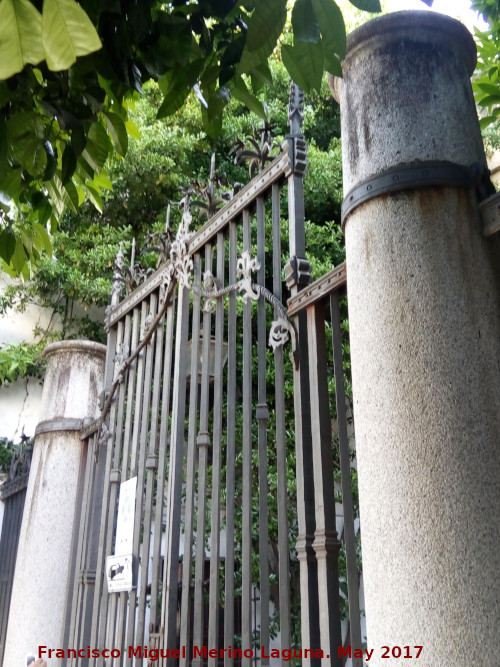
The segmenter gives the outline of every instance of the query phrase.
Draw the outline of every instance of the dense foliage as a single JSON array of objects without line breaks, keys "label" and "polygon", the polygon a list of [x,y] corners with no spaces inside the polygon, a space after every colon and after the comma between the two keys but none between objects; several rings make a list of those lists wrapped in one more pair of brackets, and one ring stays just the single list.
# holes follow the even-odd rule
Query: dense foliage
[{"label": "dense foliage", "polygon": [[483,130],[487,128],[488,136],[493,144],[498,144],[498,127],[500,115],[500,7],[498,0],[471,0],[471,7],[482,14],[483,18],[488,22],[490,28],[486,31],[475,30],[475,39],[478,52],[478,61],[475,75],[473,79],[473,87],[477,104],[484,109],[484,114],[480,120],[480,125]]},{"label": "dense foliage", "polygon": [[[155,245],[148,235],[163,229],[168,203],[177,201],[183,196],[180,188],[207,182],[212,150],[216,152],[217,171],[223,183],[248,182],[248,168],[234,164],[232,148],[237,139],[251,135],[257,136],[262,122],[256,115],[246,112],[244,105],[232,99],[224,118],[223,129],[217,139],[211,139],[205,134],[195,95],[189,97],[183,109],[167,121],[157,118],[157,109],[163,103],[159,85],[151,83],[146,86],[142,97],[129,112],[134,123],[140,130],[140,139],[131,141],[126,161],[116,156],[109,163],[109,173],[115,187],[102,198],[102,214],[87,202],[77,213],[68,211],[53,238],[53,255],[41,257],[35,278],[8,288],[0,301],[0,313],[11,307],[24,308],[29,302],[51,308],[61,323],[61,335],[67,337],[81,336],[103,341],[102,311],[93,325],[87,313],[90,308],[108,305],[113,263],[121,241],[129,255],[133,238],[137,239],[137,252]],[[306,211],[313,267],[316,277],[342,258],[342,242],[337,223],[340,215],[341,182],[340,126],[337,106],[324,83],[321,91],[306,97],[304,129],[309,151],[309,166],[305,184]],[[274,83],[261,91],[260,97],[268,112],[268,121],[276,130],[275,144],[281,144],[288,130],[287,121],[289,78],[280,61],[271,62]],[[155,266],[156,254],[138,257],[142,263]],[[180,211],[173,206],[171,215],[174,228],[180,218]]]},{"label": "dense foliage", "polygon": [[[156,115],[164,119],[179,110],[194,89],[205,132],[214,137],[221,132],[223,110],[233,98],[263,117],[264,109],[256,94],[272,78],[268,59],[285,33],[280,53],[289,72],[304,89],[320,88],[324,69],[340,73],[340,62],[345,50],[345,29],[342,14],[333,0],[296,0],[291,11],[291,23],[287,21],[287,0],[246,0],[200,0],[190,3],[178,0],[166,5],[158,0],[81,0],[32,0],[0,0],[0,217],[0,257],[4,271],[29,278],[31,268],[51,246],[48,231],[54,233],[65,209],[75,212],[86,199],[101,211],[103,194],[112,187],[106,169],[110,155],[126,155],[129,137],[138,137],[137,129],[129,117],[130,104],[150,79],[158,82],[162,97]],[[380,0],[351,0],[352,4],[370,11],[380,11]]]}]

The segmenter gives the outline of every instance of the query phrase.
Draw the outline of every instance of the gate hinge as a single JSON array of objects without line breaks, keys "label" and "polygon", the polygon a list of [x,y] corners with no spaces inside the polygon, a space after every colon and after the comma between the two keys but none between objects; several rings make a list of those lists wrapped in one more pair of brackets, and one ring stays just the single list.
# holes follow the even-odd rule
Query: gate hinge
[{"label": "gate hinge", "polygon": [[304,176],[307,164],[307,146],[303,135],[299,134],[290,134],[285,136],[289,144],[289,153],[291,161],[290,168],[290,173],[299,176]]},{"label": "gate hinge", "polygon": [[484,199],[496,191],[490,179],[490,172],[484,164],[474,163],[468,166],[447,162],[431,161],[393,168],[369,178],[352,188],[345,198],[342,205],[342,230],[344,228],[347,217],[360,204],[379,196],[404,190],[411,190],[429,187],[458,187],[467,189],[476,188],[479,201]]},{"label": "gate hinge", "polygon": [[311,278],[311,270],[309,261],[305,258],[295,256],[290,258],[284,268],[285,274],[285,280],[289,289],[294,286],[304,286],[309,285]]}]

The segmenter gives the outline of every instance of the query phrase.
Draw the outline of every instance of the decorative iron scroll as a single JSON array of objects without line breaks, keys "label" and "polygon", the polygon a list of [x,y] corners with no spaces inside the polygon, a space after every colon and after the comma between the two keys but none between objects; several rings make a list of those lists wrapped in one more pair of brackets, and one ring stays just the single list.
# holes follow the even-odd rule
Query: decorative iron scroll
[{"label": "decorative iron scroll", "polygon": [[[169,246],[170,259],[167,263],[163,274],[162,291],[159,308],[156,317],[151,313],[147,316],[141,330],[140,343],[130,355],[128,349],[118,350],[114,361],[119,363],[118,371],[109,392],[105,397],[99,418],[80,432],[83,438],[98,430],[98,444],[106,444],[110,436],[109,432],[104,421],[110,408],[116,390],[123,381],[126,372],[145,346],[149,344],[156,328],[161,321],[177,284],[187,288],[205,298],[204,310],[213,312],[217,300],[232,292],[242,293],[244,302],[249,299],[256,300],[261,296],[275,308],[280,316],[271,325],[268,342],[273,351],[291,341],[293,357],[296,358],[296,332],[292,321],[288,319],[287,310],[275,295],[262,285],[252,282],[251,275],[261,267],[256,257],[252,259],[248,251],[243,252],[237,263],[237,274],[240,279],[234,284],[220,288],[217,280],[210,271],[205,271],[202,290],[193,284],[193,260],[189,250],[190,226],[192,218],[189,208],[189,195],[181,204],[184,209],[181,221],[175,239]],[[112,296],[112,306],[107,309],[105,323],[109,327],[109,317],[116,303],[116,295],[121,294],[121,286],[126,281],[122,274],[131,275],[134,270],[134,251],[131,258],[132,268],[124,266],[122,244],[116,257]]]}]

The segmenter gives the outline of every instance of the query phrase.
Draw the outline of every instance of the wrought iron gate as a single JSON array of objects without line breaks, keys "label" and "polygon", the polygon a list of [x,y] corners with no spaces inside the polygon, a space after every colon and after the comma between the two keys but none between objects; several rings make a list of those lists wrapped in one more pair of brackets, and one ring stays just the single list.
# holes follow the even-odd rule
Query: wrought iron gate
[{"label": "wrought iron gate", "polygon": [[0,665],[2,665],[5,647],[5,643],[15,565],[27,488],[33,448],[31,443],[27,438],[22,440],[19,450],[13,455],[7,479],[1,487],[0,498],[5,503],[0,542]]},{"label": "wrought iron gate", "polygon": [[[165,263],[122,301],[119,273],[107,319],[109,335],[105,392],[100,419],[81,433],[89,446],[79,534],[75,536],[75,582],[69,598],[66,646],[84,650],[64,663],[68,665],[189,665],[264,665],[286,662],[289,649],[302,648],[302,664],[342,664],[336,649],[342,643],[339,604],[338,558],[341,547],[336,528],[333,449],[327,371],[332,364],[326,347],[324,301],[332,308],[326,324],[332,330],[334,355],[350,609],[349,644],[360,648],[357,570],[353,526],[349,449],[343,381],[339,294],[346,281],[343,267],[311,286],[305,252],[303,185],[306,153],[300,127],[302,104],[300,91],[293,87],[290,108],[291,132],[280,154],[197,231],[191,232],[189,197],[185,198],[182,221],[174,239],[163,238]],[[125,490],[121,483],[134,479],[129,522],[123,522]],[[288,230],[283,234],[285,197],[282,189],[287,188]],[[283,305],[284,276],[290,298],[288,311]],[[116,651],[103,659],[102,650]],[[291,258],[283,268],[282,256]],[[165,652],[156,663],[157,650]]]}]

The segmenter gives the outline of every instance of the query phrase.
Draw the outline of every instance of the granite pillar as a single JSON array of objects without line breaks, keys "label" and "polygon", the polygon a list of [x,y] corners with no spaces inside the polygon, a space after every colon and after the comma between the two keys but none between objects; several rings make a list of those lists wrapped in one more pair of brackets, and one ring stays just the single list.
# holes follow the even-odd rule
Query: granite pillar
[{"label": "granite pillar", "polygon": [[[74,574],[72,566],[72,541],[81,477],[84,467],[86,450],[78,432],[86,420],[90,421],[97,416],[98,397],[103,385],[106,346],[86,341],[65,341],[49,345],[45,351],[47,366],[42,397],[41,420],[37,427],[32,461],[19,542],[9,617],[4,663],[5,667],[20,667],[26,665],[27,654],[37,655],[39,646],[62,648],[63,631],[66,620],[66,595]],[[59,660],[51,659],[48,664],[52,667],[60,664]]]},{"label": "granite pillar", "polygon": [[[500,614],[500,239],[483,237],[475,187],[447,186],[411,187],[371,198],[350,211],[345,222],[348,297],[368,647],[375,650],[369,665],[386,665],[382,647],[389,646],[390,665],[417,664],[421,667],[496,665]],[[376,19],[350,34],[340,90],[342,122],[344,193],[384,171],[432,162],[486,165],[470,80],[477,59],[473,39],[461,23],[431,12],[401,12]]]}]

